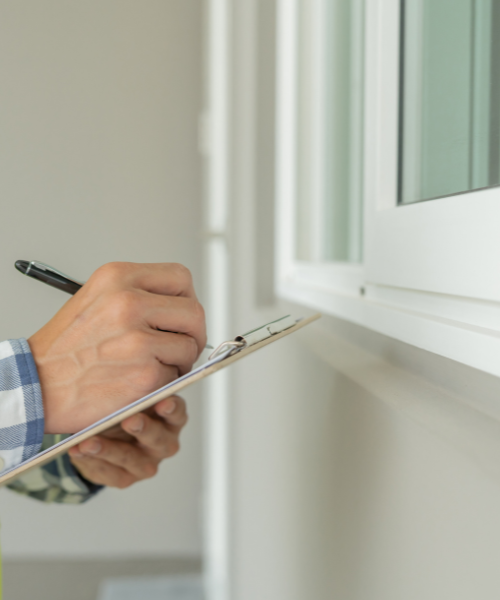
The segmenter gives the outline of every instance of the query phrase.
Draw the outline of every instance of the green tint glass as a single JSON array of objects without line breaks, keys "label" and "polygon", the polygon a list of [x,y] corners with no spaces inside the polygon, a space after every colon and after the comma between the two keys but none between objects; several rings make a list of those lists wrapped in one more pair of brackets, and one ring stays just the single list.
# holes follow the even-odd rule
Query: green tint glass
[{"label": "green tint glass", "polygon": [[399,203],[407,204],[475,190],[500,184],[500,0],[402,0],[401,37],[400,112]]},{"label": "green tint glass", "polygon": [[[364,0],[332,0],[325,3],[324,19],[319,26],[314,16],[313,3],[308,0],[299,0],[298,97],[297,139],[298,147],[296,178],[297,200],[296,259],[307,261],[319,261],[360,262],[362,253],[362,199],[363,105]],[[318,29],[324,40],[319,58],[314,49],[317,43]],[[321,130],[319,136],[315,132],[319,109],[321,113]],[[318,64],[322,65],[320,86],[316,80]],[[324,163],[318,181],[318,160]]]}]

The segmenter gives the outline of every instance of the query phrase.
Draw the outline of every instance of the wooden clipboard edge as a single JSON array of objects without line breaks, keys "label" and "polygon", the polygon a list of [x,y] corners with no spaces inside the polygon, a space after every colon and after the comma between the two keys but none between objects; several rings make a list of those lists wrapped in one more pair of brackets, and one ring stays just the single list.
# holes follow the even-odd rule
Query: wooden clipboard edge
[{"label": "wooden clipboard edge", "polygon": [[299,330],[320,318],[322,314],[318,313],[310,317],[304,318],[292,327],[270,337],[218,362],[171,387],[150,397],[142,403],[133,407],[88,431],[69,439],[58,446],[53,451],[49,450],[41,456],[36,456],[24,464],[0,477],[0,487],[18,478],[28,471],[52,461],[56,457],[66,452],[72,447],[120,423],[127,418],[136,414],[156,404],[165,398],[175,395],[183,389],[230,365],[246,356]]}]

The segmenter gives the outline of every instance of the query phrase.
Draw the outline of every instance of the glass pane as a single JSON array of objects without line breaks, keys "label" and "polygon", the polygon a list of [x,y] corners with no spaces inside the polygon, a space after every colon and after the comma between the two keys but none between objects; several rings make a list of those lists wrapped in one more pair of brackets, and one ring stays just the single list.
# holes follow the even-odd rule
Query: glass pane
[{"label": "glass pane", "polygon": [[500,178],[500,0],[402,0],[402,33],[399,196],[399,203],[406,204],[498,185]]},{"label": "glass pane", "polygon": [[[362,167],[363,71],[363,6],[364,0],[332,0],[325,2],[299,0],[298,103],[297,203],[296,258],[300,260],[356,262],[361,261]],[[323,12],[318,12],[319,5],[323,5]],[[318,64],[322,69],[318,75]],[[323,42],[318,44],[319,36]],[[318,135],[318,117],[320,125]]]}]

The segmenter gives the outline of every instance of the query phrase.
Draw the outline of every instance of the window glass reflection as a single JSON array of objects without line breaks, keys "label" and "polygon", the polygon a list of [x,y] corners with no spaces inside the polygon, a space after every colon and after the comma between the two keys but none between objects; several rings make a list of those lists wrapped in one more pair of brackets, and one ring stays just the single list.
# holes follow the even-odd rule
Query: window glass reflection
[{"label": "window glass reflection", "polygon": [[402,52],[401,67],[399,202],[405,204],[497,185],[500,179],[500,0],[402,0],[401,41]]}]

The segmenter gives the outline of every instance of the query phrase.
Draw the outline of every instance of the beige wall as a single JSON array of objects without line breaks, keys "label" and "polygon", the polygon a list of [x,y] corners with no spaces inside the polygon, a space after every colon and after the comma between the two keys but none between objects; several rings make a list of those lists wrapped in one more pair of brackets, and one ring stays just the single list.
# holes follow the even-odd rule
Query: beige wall
[{"label": "beige wall", "polygon": [[[83,280],[99,265],[110,260],[153,261],[179,261],[190,267],[198,283],[201,275],[201,169],[197,146],[197,126],[201,100],[202,72],[202,0],[45,0],[21,0],[0,5],[0,278],[1,284],[0,338],[21,337],[36,331],[65,301],[63,294],[23,277],[12,267],[15,259],[37,259],[53,265]],[[172,554],[198,555],[200,551],[199,516],[201,466],[200,429],[200,389],[186,393],[192,418],[183,440],[183,452],[165,465],[157,479],[123,492],[108,491],[83,507],[47,506],[1,491],[2,544],[4,556],[68,556]]]},{"label": "beige wall", "polygon": [[[239,365],[233,379],[232,448],[233,465],[232,599],[297,600],[312,597],[322,600],[462,600],[496,598],[499,583],[498,564],[500,553],[500,427],[498,421],[471,407],[475,395],[500,398],[500,384],[496,379],[327,317],[308,332],[283,341]],[[307,308],[276,303],[275,314],[308,314]],[[270,312],[251,313],[255,321],[269,319]],[[323,355],[322,360],[311,347],[314,343]]]}]

